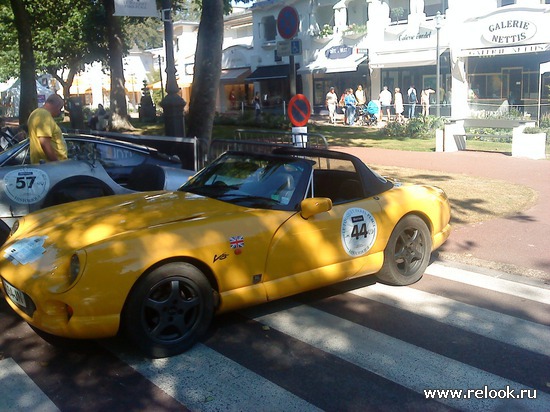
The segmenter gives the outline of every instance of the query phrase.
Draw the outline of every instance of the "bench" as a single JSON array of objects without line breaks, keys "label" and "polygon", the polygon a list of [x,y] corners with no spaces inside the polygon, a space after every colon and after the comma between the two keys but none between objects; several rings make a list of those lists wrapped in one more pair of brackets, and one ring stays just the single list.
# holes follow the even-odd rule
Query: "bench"
[{"label": "bench", "polygon": [[535,135],[525,135],[523,132],[526,127],[536,127],[536,122],[531,120],[499,119],[488,119],[474,118],[472,119],[460,119],[454,120],[445,125],[442,138],[440,137],[436,143],[436,151],[452,152],[466,150],[466,143],[467,137],[476,136],[477,134],[466,133],[466,128],[472,127],[477,128],[510,129],[513,133],[506,135],[489,135],[487,136],[506,138],[512,136],[512,156],[516,157],[545,158],[545,138],[540,139]]}]

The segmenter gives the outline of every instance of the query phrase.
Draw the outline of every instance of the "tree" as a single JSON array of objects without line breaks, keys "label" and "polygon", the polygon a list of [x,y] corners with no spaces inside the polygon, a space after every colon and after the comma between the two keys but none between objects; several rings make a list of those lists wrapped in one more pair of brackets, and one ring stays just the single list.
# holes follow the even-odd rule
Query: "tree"
[{"label": "tree", "polygon": [[223,0],[203,0],[201,18],[199,26],[195,60],[193,84],[189,109],[188,135],[210,140],[212,133],[216,99],[221,73],[222,48],[224,23],[223,19],[226,6]]},{"label": "tree", "polygon": [[123,57],[125,50],[124,38],[121,23],[121,18],[114,16],[114,0],[103,0],[106,15],[107,27],[108,51],[109,63],[111,79],[110,104],[111,118],[111,127],[116,130],[125,129],[134,129],[129,120],[126,98],[123,62]]},{"label": "tree", "polygon": [[29,15],[22,0],[10,0],[11,5],[14,17],[14,23],[17,29],[20,64],[20,94],[22,97],[20,100],[19,123],[24,125],[30,114],[37,106],[37,92],[36,87],[35,64],[30,19]]},{"label": "tree", "polygon": [[[21,91],[19,119],[21,123],[25,123],[29,113],[37,106],[36,95],[36,72],[49,73],[62,84],[64,97],[69,97],[69,90],[74,77],[84,64],[99,59],[106,49],[105,42],[97,41],[96,34],[104,31],[96,29],[102,26],[96,21],[92,24],[88,23],[89,19],[97,15],[97,4],[88,0],[69,0],[43,1],[10,0],[11,9],[9,12],[5,1],[0,0],[0,15],[7,26],[14,29],[0,33],[0,45],[2,61],[1,77],[20,77]],[[85,26],[94,27],[94,30],[85,30]],[[15,42],[12,32],[18,34]],[[14,69],[18,61],[20,68]],[[60,76],[59,71],[68,73]],[[18,47],[19,53],[12,52]]]}]

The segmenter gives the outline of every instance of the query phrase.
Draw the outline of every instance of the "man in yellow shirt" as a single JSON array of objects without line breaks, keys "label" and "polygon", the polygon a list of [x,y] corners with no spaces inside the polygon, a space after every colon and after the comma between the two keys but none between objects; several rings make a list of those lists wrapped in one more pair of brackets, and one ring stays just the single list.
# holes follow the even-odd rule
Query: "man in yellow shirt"
[{"label": "man in yellow shirt", "polygon": [[43,107],[35,109],[28,118],[28,134],[30,142],[30,147],[31,163],[37,163],[50,161],[63,160],[67,159],[67,146],[60,128],[55,121],[54,118],[59,116],[64,105],[64,101],[58,94],[52,94],[47,99]]}]

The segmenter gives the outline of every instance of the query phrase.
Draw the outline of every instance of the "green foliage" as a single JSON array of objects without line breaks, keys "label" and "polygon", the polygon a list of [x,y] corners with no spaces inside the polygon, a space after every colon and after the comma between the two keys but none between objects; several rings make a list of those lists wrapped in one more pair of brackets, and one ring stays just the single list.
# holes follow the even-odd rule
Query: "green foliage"
[{"label": "green foliage", "polygon": [[523,132],[523,133],[527,134],[531,134],[546,133],[546,130],[540,127],[526,127]]},{"label": "green foliage", "polygon": [[161,31],[163,26],[163,24],[161,20],[157,18],[144,18],[140,19],[132,18],[131,21],[129,17],[126,25],[125,23],[125,36],[130,47],[137,46],[140,50],[144,50],[163,47],[163,35]]},{"label": "green foliage", "polygon": [[539,123],[539,127],[546,129],[550,129],[550,113],[549,113],[542,115],[540,120]]},{"label": "green foliage", "polygon": [[366,34],[367,32],[367,25],[360,25],[354,23],[350,25],[349,25],[347,29],[344,31],[344,35],[357,34]]},{"label": "green foliage", "polygon": [[398,21],[403,17],[405,13],[404,8],[400,7],[393,7],[390,12],[390,16],[393,21]]},{"label": "green foliage", "polygon": [[405,125],[397,122],[388,122],[384,128],[381,131],[384,136],[393,137],[403,138],[406,137],[406,129]]},{"label": "green foliage", "polygon": [[435,137],[435,130],[443,128],[444,124],[443,119],[435,116],[420,116],[408,120],[406,123],[390,122],[381,130],[382,134],[389,137],[395,137],[403,139],[406,138],[414,138],[412,139]]},{"label": "green foliage", "polygon": [[4,29],[0,31],[0,61],[2,62],[0,65],[0,81],[4,81],[12,77],[19,76],[19,54],[17,46],[17,32],[14,24],[12,11],[8,4],[0,1],[0,26]]},{"label": "green foliage", "polygon": [[214,121],[214,124],[220,126],[234,126],[254,128],[287,130],[290,129],[290,124],[288,120],[285,116],[268,113],[262,113],[262,114],[259,120],[255,119],[255,111],[245,111],[243,115],[238,116],[216,113]]},{"label": "green foliage", "polygon": [[319,33],[317,37],[321,38],[326,37],[332,36],[334,32],[332,26],[328,24],[324,24]]}]

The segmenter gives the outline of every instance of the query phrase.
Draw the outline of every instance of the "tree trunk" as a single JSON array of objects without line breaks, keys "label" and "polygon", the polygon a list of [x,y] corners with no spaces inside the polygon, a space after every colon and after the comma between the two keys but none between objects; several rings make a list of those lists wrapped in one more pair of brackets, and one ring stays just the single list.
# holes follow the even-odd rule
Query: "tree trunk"
[{"label": "tree trunk", "polygon": [[30,114],[37,106],[36,69],[33,47],[30,18],[25,6],[21,0],[10,0],[18,36],[18,43],[20,58],[20,89],[19,116],[19,124],[22,125],[26,124]]},{"label": "tree trunk", "polygon": [[195,136],[209,143],[211,138],[215,113],[215,106],[221,73],[221,64],[222,56],[224,4],[223,0],[203,0],[201,20],[199,26],[195,60],[193,83],[190,106],[189,104],[188,136]]},{"label": "tree trunk", "polygon": [[107,32],[109,48],[109,60],[111,80],[110,102],[111,126],[111,130],[132,130],[134,129],[129,120],[125,89],[125,82],[123,64],[123,36],[119,19],[118,17],[114,16],[114,0],[104,0],[107,22]]}]

